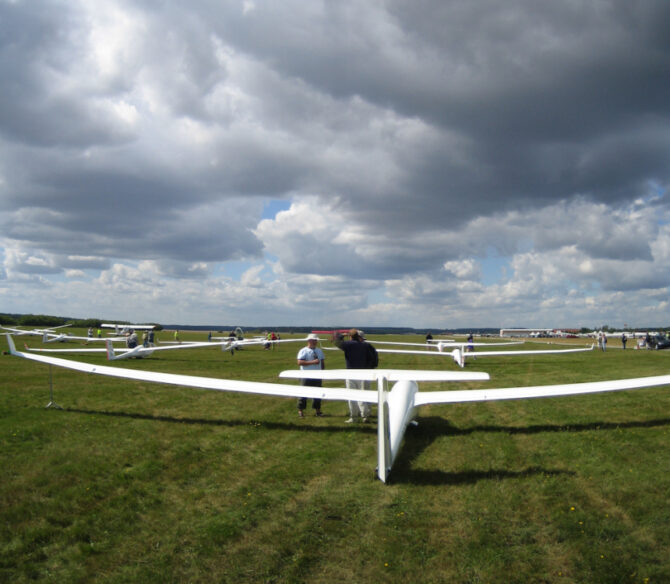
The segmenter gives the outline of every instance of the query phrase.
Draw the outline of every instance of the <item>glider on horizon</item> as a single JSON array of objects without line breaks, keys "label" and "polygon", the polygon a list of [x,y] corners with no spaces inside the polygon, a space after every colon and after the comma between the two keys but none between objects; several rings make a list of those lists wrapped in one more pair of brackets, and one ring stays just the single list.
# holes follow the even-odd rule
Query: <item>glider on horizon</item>
[{"label": "glider on horizon", "polygon": [[[523,344],[523,342],[491,343],[454,343],[438,344],[437,351],[427,350],[397,349],[392,349],[376,348],[378,353],[423,355],[434,356],[450,356],[461,368],[465,367],[466,358],[528,355],[551,354],[570,353],[592,351],[594,346],[582,348],[564,349],[530,350],[488,351],[466,351],[465,347],[482,346],[497,346]],[[388,342],[370,340],[371,345],[383,344],[400,344],[395,342]],[[413,345],[411,342],[406,345]]]},{"label": "glider on horizon", "polygon": [[0,326],[4,330],[10,331],[17,336],[28,335],[43,335],[44,333],[57,334],[54,332],[58,329],[68,327],[72,325],[68,324],[65,324],[58,326],[54,327],[40,328],[34,328],[29,330],[23,329],[11,328],[13,327]]},{"label": "glider on horizon", "polygon": [[[125,338],[117,339],[100,339],[105,341],[106,348],[68,348],[58,349],[32,348],[25,345],[27,351],[42,353],[85,353],[89,354],[100,353],[106,353],[107,360],[112,361],[133,358],[141,358],[150,356],[155,352],[170,350],[181,350],[199,348],[220,346],[222,351],[229,351],[232,355],[237,350],[245,346],[266,344],[266,339],[256,339],[236,340],[232,337],[223,341],[185,342],[177,344],[155,345],[146,346],[138,345],[132,348],[124,347],[113,347],[112,340],[125,340]],[[290,339],[274,342],[295,342],[306,341],[302,339]]]},{"label": "glider on horizon", "polygon": [[255,340],[239,341],[227,341],[186,342],[178,344],[145,346],[140,344],[132,348],[123,347],[121,348],[113,346],[112,339],[105,339],[106,348],[78,348],[56,349],[31,348],[26,345],[26,349],[31,352],[54,353],[106,353],[107,357],[109,361],[133,358],[141,358],[150,356],[155,352],[173,350],[182,350],[198,348],[220,346],[222,351],[230,351],[231,353],[245,345],[260,344],[260,342]]},{"label": "glider on horizon", "polygon": [[[55,329],[71,325],[61,325],[63,326],[44,329],[35,329],[27,330],[1,326],[1,328],[19,336],[38,336],[42,337],[42,342],[47,343],[73,341],[80,340],[89,342],[102,341],[106,340],[93,337],[87,337],[55,332]],[[125,341],[125,337],[117,337],[110,340],[119,341]]]},{"label": "glider on horizon", "polygon": [[124,335],[129,334],[131,330],[138,330],[142,331],[145,330],[147,331],[155,329],[157,325],[145,324],[126,324],[106,323],[100,324],[100,328],[110,328],[115,330],[113,334],[117,335]]},{"label": "glider on horizon", "polygon": [[[377,382],[377,391],[342,388],[330,388],[232,380],[165,373],[96,365],[41,355],[17,351],[12,337],[8,333],[7,338],[11,355],[78,371],[120,378],[211,390],[237,392],[287,397],[301,397],[340,400],[364,401],[378,406],[378,430],[377,477],[386,483],[399,452],[407,426],[413,421],[420,406],[430,404],[449,404],[564,396],[636,389],[670,384],[670,375],[573,384],[490,389],[419,392],[417,383],[425,381],[484,381],[489,379],[489,374],[481,372],[374,369],[368,370],[356,369],[283,371],[279,376],[285,378],[317,378],[331,380],[359,380]],[[390,382],[394,384],[389,391]]]}]

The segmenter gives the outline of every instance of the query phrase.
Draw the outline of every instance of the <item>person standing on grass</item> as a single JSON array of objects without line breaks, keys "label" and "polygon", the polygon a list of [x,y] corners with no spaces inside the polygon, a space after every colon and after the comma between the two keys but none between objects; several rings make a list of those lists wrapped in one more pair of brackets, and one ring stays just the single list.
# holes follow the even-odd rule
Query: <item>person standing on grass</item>
[{"label": "person standing on grass", "polygon": [[[325,369],[325,356],[322,350],[317,345],[319,339],[316,334],[309,334],[307,338],[307,345],[300,350],[297,355],[297,362],[301,369],[306,370],[320,370]],[[322,387],[322,379],[301,379],[301,385],[312,387]],[[323,416],[321,409],[321,398],[313,398],[312,405],[316,416]],[[298,398],[298,413],[299,417],[304,417],[304,413],[307,403],[307,398]]]},{"label": "person standing on grass", "polygon": [[[345,341],[343,337],[340,333],[335,333],[333,339],[333,343],[345,353],[346,368],[350,369],[375,369],[378,365],[378,355],[376,349],[366,341],[362,332],[356,329],[350,329],[349,334],[351,340]],[[353,423],[360,417],[363,422],[367,422],[371,412],[371,406],[368,402],[349,401],[350,418],[346,420],[346,423]],[[370,389],[370,381],[351,380],[347,379],[346,384],[347,388],[360,389]]]},{"label": "person standing on grass", "polygon": [[134,330],[135,329],[130,329],[129,333],[130,333],[126,339],[126,344],[127,348],[131,349],[136,347],[138,343],[138,340],[137,335]]},{"label": "person standing on grass", "polygon": [[624,332],[621,337],[621,339],[623,350],[627,349],[626,348],[627,338],[627,336]]}]

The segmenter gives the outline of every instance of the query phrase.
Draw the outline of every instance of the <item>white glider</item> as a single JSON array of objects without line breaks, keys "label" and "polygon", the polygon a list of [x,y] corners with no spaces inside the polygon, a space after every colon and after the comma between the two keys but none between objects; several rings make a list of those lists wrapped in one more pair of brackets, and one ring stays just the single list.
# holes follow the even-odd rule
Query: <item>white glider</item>
[{"label": "white glider", "polygon": [[[139,345],[133,348],[121,347],[113,347],[112,340],[126,340],[125,338],[113,339],[104,339],[107,348],[81,348],[77,347],[58,349],[32,348],[25,345],[26,350],[33,352],[52,353],[89,353],[106,353],[108,361],[147,357],[158,351],[177,350],[220,346],[222,351],[230,351],[232,355],[235,350],[245,346],[262,344],[266,341],[257,339],[241,340],[232,339],[221,341],[185,342],[177,344],[162,345],[158,346],[153,345],[149,346]],[[302,341],[306,339],[290,339],[276,342],[292,342]]]},{"label": "white glider", "polygon": [[[670,375],[573,384],[491,389],[419,392],[418,381],[483,381],[489,378],[488,373],[478,372],[442,371],[364,370],[352,369],[283,371],[279,376],[286,378],[311,378],[373,381],[377,383],[377,391],[340,388],[327,388],[231,380],[154,372],[95,365],[17,351],[11,335],[7,335],[10,351],[12,355],[48,364],[84,372],[114,377],[220,391],[229,391],[279,396],[361,401],[378,405],[378,441],[377,476],[384,482],[388,481],[390,472],[399,452],[407,426],[414,418],[420,405],[491,401],[551,397],[636,389],[670,384]],[[388,389],[389,382],[394,382],[392,389]]]},{"label": "white glider", "polygon": [[71,325],[62,325],[61,327],[57,327],[44,329],[36,329],[27,330],[1,326],[0,328],[18,336],[38,336],[42,337],[42,342],[48,343],[49,342],[53,342],[75,338],[63,333],[56,333],[55,329]]},{"label": "white glider", "polygon": [[138,345],[132,348],[122,347],[114,347],[112,343],[112,339],[105,339],[106,348],[75,348],[55,349],[31,348],[26,345],[26,349],[32,352],[55,353],[106,353],[108,361],[135,358],[141,358],[149,356],[158,351],[179,350],[208,347],[220,346],[222,351],[231,351],[235,348],[238,348],[239,341],[233,346],[229,341],[215,342],[195,342],[169,345],[151,346]]},{"label": "white glider", "polygon": [[106,323],[100,324],[100,328],[110,328],[114,329],[114,334],[118,335],[120,334],[122,335],[128,333],[131,329],[136,330],[152,330],[156,328],[156,325],[148,324],[126,324]]},{"label": "white glider", "polygon": [[[42,343],[47,343],[72,341],[103,342],[107,340],[102,338],[72,335],[65,333],[57,333],[52,329],[38,329],[26,330],[7,327],[0,327],[5,330],[9,331],[17,336],[24,336],[28,335],[35,336],[42,336]],[[113,341],[125,341],[126,337],[117,337],[109,339]],[[71,325],[62,325],[66,327]],[[63,327],[54,327],[58,329]]]},{"label": "white glider", "polygon": [[534,355],[545,354],[556,354],[592,351],[594,347],[590,347],[573,349],[529,350],[515,351],[484,351],[472,352],[464,351],[462,346],[459,346],[452,351],[440,351],[436,352],[432,351],[409,350],[397,349],[377,349],[377,353],[407,354],[437,356],[451,356],[460,367],[464,367],[466,358],[502,356]]},{"label": "white glider", "polygon": [[449,348],[471,346],[503,346],[524,344],[524,341],[499,342],[489,343],[472,343],[452,341],[438,341],[440,342],[431,341],[424,343],[397,342],[391,341],[381,341],[368,339],[368,342],[375,345],[387,345],[423,347],[425,349],[432,349],[434,348],[441,352],[445,348]]}]

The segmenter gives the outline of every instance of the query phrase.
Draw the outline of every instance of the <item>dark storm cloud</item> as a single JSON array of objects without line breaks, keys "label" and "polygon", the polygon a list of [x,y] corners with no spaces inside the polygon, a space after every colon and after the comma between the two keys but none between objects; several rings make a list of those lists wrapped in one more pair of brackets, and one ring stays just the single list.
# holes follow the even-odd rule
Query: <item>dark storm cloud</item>
[{"label": "dark storm cloud", "polygon": [[[229,123],[207,105],[230,72],[216,59],[212,38],[267,67],[266,73],[245,78],[264,124],[295,135],[300,142],[310,141],[313,148],[301,161],[288,142],[283,153],[251,136],[230,136],[213,144],[228,164],[218,172],[198,169],[198,177],[171,168],[164,184],[147,177],[128,178],[116,168],[72,180],[97,182],[88,192],[115,193],[122,206],[130,197],[148,208],[189,205],[180,195],[188,189],[190,202],[199,204],[214,182],[220,184],[219,197],[245,193],[281,196],[300,188],[337,194],[353,220],[381,232],[390,226],[415,231],[442,226],[451,228],[479,215],[542,206],[559,199],[581,195],[616,205],[637,195],[649,179],[667,182],[670,158],[668,118],[670,99],[668,36],[670,13],[665,2],[545,4],[520,1],[504,3],[390,3],[387,9],[365,3],[316,5],[297,11],[278,4],[244,12],[234,4],[219,7],[203,4],[199,13],[174,7],[134,6],[134,17],[142,19],[147,38],[132,39],[137,56],[128,69],[95,87],[106,95],[120,95],[132,88],[140,75],[156,84],[173,116]],[[3,6],[8,41],[2,60],[10,91],[3,100],[3,131],[11,138],[46,144],[105,144],[134,139],[134,131],[116,124],[96,109],[94,100],[57,91],[48,72],[75,71],[72,60],[82,58],[85,18],[56,4],[39,13],[19,4]],[[350,100],[359,98],[372,106],[421,123],[431,130],[424,140],[384,144],[386,161],[397,168],[398,179],[379,192],[371,189],[366,175],[344,163],[339,174],[330,174],[313,155],[337,135],[331,106],[314,109],[314,101],[275,79],[299,80],[309,90],[333,100],[345,112]],[[318,120],[330,131],[307,136],[299,126],[301,110],[306,124]],[[68,192],[68,178],[46,176],[53,189]],[[86,200],[76,202],[88,222]],[[93,198],[102,209],[108,203]],[[187,183],[174,185],[175,176]]]},{"label": "dark storm cloud", "polygon": [[[426,306],[451,317],[454,308],[441,309],[439,298],[463,306],[465,295],[472,306],[560,305],[566,288],[631,289],[637,282],[661,286],[670,258],[667,229],[670,174],[670,4],[664,1],[538,2],[527,0],[465,2],[428,0],[416,2],[198,2],[189,4],[99,0],[95,4],[57,1],[0,3],[0,225],[5,260],[0,268],[18,302],[26,291],[10,281],[47,285],[50,274],[85,282],[97,270],[104,270],[98,284],[124,292],[140,277],[152,291],[160,286],[163,304],[171,307],[186,280],[204,315],[209,305],[240,298],[288,315],[296,283],[309,282],[309,294],[327,305],[340,289],[362,287],[354,309],[375,310],[380,319],[394,320],[396,307],[374,307],[367,294],[392,297],[410,314],[412,306]],[[495,286],[483,286],[484,257],[499,254],[506,273]],[[240,284],[215,277],[229,260],[257,262],[235,269]],[[270,199],[286,212],[259,224],[261,213]]]},{"label": "dark storm cloud", "polygon": [[[418,229],[439,225],[452,226],[477,215],[543,205],[555,200],[581,195],[618,205],[641,193],[649,179],[667,182],[670,159],[668,113],[670,106],[670,10],[665,2],[554,3],[518,2],[503,3],[394,3],[386,14],[361,3],[356,10],[341,4],[296,14],[287,26],[277,27],[284,15],[264,10],[220,23],[229,42],[262,59],[278,71],[299,78],[320,91],[344,100],[359,96],[370,103],[425,122],[445,135],[402,157],[403,179],[385,194],[387,204],[380,210],[374,193],[356,191],[340,193],[355,218],[381,230],[390,223]],[[458,157],[449,146],[446,134],[459,136]],[[409,216],[403,200],[410,197],[416,202]]]}]

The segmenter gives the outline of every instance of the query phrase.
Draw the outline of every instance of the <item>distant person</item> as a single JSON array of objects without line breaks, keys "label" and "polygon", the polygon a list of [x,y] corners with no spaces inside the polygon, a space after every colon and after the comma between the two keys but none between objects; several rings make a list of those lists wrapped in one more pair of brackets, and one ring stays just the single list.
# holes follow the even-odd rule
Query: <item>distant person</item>
[{"label": "distant person", "polygon": [[602,332],[601,335],[601,348],[602,352],[605,352],[607,347],[607,334],[604,332]]},{"label": "distant person", "polygon": [[470,333],[467,338],[467,342],[466,349],[467,352],[474,352],[474,340],[473,335],[474,334]]},{"label": "distant person", "polygon": [[134,330],[135,329],[130,329],[129,334],[126,340],[126,344],[127,348],[131,349],[137,347],[138,341],[137,335]]},{"label": "distant person", "polygon": [[174,340],[175,342],[180,344],[181,342],[179,335],[179,331],[177,330],[175,330],[174,335]]},{"label": "distant person", "polygon": [[102,337],[102,332],[101,328],[98,328],[97,331],[97,337],[100,338]]},{"label": "distant person", "polygon": [[[297,357],[297,362],[302,370],[320,370],[325,369],[325,357],[323,351],[317,345],[319,339],[316,334],[309,334],[307,338],[307,345],[299,350]],[[322,387],[322,379],[301,379],[301,385],[312,387]],[[312,407],[315,411],[316,416],[323,416],[321,409],[321,398],[313,398],[312,403]],[[302,397],[298,399],[298,414],[302,419],[307,403],[307,398]]]},{"label": "distant person", "polygon": [[433,339],[433,337],[431,333],[427,333],[425,338],[426,342],[432,341]]},{"label": "distant person", "polygon": [[627,349],[626,348],[627,338],[627,336],[624,332],[621,337],[621,341],[623,350]]},{"label": "distant person", "polygon": [[147,338],[149,346],[154,346],[155,340],[155,334],[153,329],[150,329],[148,333],[148,337]]},{"label": "distant person", "polygon": [[[369,343],[365,341],[363,333],[354,328],[349,331],[350,340],[345,341],[343,337],[340,333],[335,333],[333,339],[333,343],[345,353],[346,368],[350,369],[375,369],[378,365],[378,355],[376,349]],[[369,402],[349,401],[350,418],[346,420],[346,423],[353,423],[360,417],[363,422],[367,422],[371,413],[371,406]],[[346,380],[346,388],[361,389],[370,389],[370,381]]]}]

